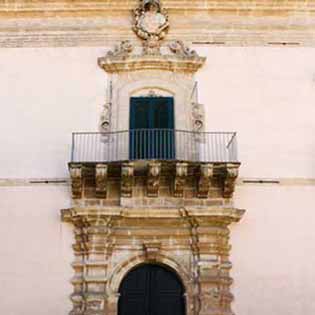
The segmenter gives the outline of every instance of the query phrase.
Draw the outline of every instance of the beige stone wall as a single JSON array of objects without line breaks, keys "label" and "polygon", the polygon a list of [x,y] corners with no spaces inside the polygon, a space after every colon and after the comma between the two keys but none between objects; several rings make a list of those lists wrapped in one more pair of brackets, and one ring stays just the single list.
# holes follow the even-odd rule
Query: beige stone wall
[{"label": "beige stone wall", "polygon": [[[180,38],[189,41],[205,42],[211,45],[231,45],[238,46],[257,45],[262,46],[287,45],[314,46],[315,41],[314,32],[314,0],[305,1],[301,0],[256,0],[252,1],[246,0],[193,0],[189,1],[177,0],[164,0],[163,4],[169,11],[172,26],[169,39]],[[94,1],[83,0],[69,1],[1,1],[0,6],[0,18],[2,22],[0,28],[0,41],[1,47],[91,46],[100,46],[123,39],[137,40],[130,28],[131,12],[137,4],[137,0],[127,1],[120,0]]]}]

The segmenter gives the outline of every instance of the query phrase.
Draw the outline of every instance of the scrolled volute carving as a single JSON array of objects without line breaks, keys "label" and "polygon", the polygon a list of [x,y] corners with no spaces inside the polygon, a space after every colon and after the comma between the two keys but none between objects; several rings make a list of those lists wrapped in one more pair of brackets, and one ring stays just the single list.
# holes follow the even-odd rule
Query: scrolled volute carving
[{"label": "scrolled volute carving", "polygon": [[198,57],[198,55],[196,51],[191,49],[187,46],[185,45],[183,41],[177,40],[175,41],[174,41],[169,44],[169,48],[174,54],[182,57],[186,57],[193,58]]}]

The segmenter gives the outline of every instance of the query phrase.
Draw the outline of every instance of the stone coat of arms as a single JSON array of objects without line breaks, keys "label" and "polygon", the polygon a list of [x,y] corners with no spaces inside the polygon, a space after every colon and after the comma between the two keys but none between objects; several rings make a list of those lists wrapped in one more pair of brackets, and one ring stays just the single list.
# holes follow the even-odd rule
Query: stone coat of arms
[{"label": "stone coat of arms", "polygon": [[135,11],[135,20],[133,29],[140,38],[144,40],[155,40],[157,41],[162,39],[165,37],[167,30],[169,26],[168,17],[166,11],[161,9],[161,5],[159,0],[141,0],[139,7]]}]

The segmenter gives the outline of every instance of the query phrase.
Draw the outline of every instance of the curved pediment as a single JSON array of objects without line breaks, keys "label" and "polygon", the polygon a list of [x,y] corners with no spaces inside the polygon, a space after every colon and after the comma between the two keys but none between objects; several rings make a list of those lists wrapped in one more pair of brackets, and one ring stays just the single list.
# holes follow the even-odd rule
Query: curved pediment
[{"label": "curved pediment", "polygon": [[133,53],[134,49],[132,45],[129,41],[124,41],[113,51],[108,52],[105,56],[98,59],[98,65],[108,73],[116,73],[143,70],[157,70],[179,72],[194,73],[200,69],[206,61],[206,57],[201,57],[194,51],[185,46],[183,42],[179,41],[172,42],[166,49],[166,53],[162,53],[160,49],[151,54],[144,48],[142,52],[137,54]]}]

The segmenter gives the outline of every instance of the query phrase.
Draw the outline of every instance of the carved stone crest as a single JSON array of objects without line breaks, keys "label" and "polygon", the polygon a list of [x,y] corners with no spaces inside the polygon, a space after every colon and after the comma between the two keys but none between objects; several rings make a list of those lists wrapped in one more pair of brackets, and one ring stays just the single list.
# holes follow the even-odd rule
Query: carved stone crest
[{"label": "carved stone crest", "polygon": [[138,8],[134,11],[135,20],[133,29],[140,38],[146,40],[153,36],[159,39],[163,39],[169,26],[168,20],[168,16],[165,10],[161,10],[161,5],[159,0],[140,0],[140,4]]},{"label": "carved stone crest", "polygon": [[140,3],[138,7],[134,12],[134,21],[133,30],[141,39],[145,40],[144,44],[145,52],[150,54],[158,52],[159,47],[160,45],[159,41],[163,39],[166,35],[169,25],[167,12],[161,8],[160,0],[140,0]]}]

